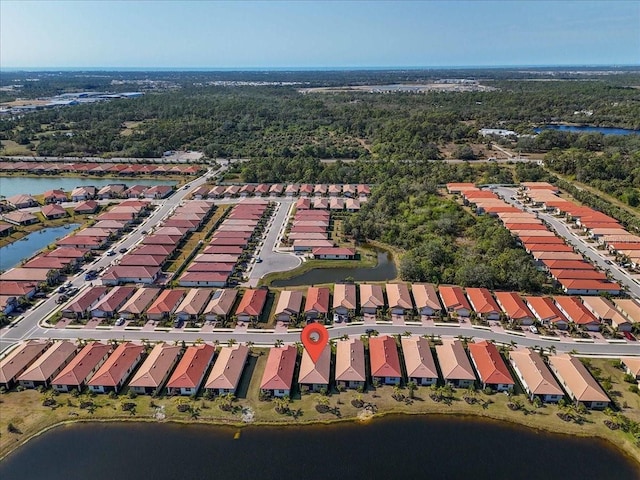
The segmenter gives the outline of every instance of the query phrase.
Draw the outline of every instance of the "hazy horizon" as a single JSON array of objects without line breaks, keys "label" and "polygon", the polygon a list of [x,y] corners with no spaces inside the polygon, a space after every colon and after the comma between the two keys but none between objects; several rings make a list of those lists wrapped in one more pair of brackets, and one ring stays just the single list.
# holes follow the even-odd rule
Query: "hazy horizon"
[{"label": "hazy horizon", "polygon": [[0,68],[4,70],[176,70],[285,70],[402,69],[637,65],[640,59],[640,2],[616,1],[399,1],[302,1],[298,2],[220,1],[53,1],[3,0],[0,4]]}]

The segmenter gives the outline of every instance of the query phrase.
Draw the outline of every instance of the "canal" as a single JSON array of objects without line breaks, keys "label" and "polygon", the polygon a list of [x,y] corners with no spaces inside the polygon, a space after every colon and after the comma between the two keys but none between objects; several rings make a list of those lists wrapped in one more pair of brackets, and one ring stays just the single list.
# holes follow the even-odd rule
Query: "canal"
[{"label": "canal", "polygon": [[51,189],[59,189],[69,192],[79,186],[85,186],[90,185],[99,188],[110,184],[119,183],[123,183],[129,186],[136,185],[145,185],[149,186],[158,185],[176,185],[175,181],[169,180],[142,178],[102,178],[80,177],[50,177],[12,176],[6,177],[0,176],[0,191],[4,197],[9,197],[19,194],[26,194],[37,195]]},{"label": "canal", "polygon": [[29,258],[39,251],[60,238],[70,234],[75,229],[81,225],[76,223],[72,223],[64,226],[47,228],[33,232],[19,240],[0,248],[0,270],[6,270],[18,265],[24,260]]}]

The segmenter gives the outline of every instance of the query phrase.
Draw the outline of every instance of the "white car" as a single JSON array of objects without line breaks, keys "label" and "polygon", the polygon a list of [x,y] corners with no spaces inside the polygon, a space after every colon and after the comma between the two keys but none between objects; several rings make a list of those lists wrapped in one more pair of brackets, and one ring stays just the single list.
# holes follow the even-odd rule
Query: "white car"
[{"label": "white car", "polygon": [[536,326],[535,325],[531,325],[530,327],[529,325],[529,329],[532,333],[537,334],[538,334],[538,330]]}]

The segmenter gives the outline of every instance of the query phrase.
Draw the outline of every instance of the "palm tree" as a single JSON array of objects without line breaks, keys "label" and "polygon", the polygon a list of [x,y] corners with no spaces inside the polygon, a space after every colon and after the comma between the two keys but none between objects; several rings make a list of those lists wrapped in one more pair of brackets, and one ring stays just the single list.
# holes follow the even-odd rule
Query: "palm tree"
[{"label": "palm tree", "polygon": [[281,339],[276,339],[274,343],[275,347],[282,347],[284,345],[284,341]]},{"label": "palm tree", "polygon": [[194,344],[198,345],[203,343],[204,341],[201,337],[197,338],[194,342]]},{"label": "palm tree", "polygon": [[415,391],[417,390],[417,385],[415,381],[410,381],[406,384],[409,394],[409,398],[412,399],[414,398]]},{"label": "palm tree", "polygon": [[252,341],[248,341],[244,343],[248,348],[250,353],[251,352],[253,351],[254,342]]},{"label": "palm tree", "polygon": [[238,342],[237,341],[237,340],[233,338],[230,338],[227,342],[228,346],[231,347]]}]

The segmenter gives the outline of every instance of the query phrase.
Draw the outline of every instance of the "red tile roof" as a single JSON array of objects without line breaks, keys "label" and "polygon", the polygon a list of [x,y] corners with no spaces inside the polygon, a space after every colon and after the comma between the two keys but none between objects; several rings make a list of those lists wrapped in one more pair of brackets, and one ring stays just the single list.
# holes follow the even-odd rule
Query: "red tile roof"
[{"label": "red tile roof", "polygon": [[383,336],[379,337],[371,337],[369,340],[369,347],[371,370],[371,375],[375,377],[400,377],[402,376],[396,343],[394,338],[390,336]]},{"label": "red tile roof", "polygon": [[247,289],[245,292],[236,310],[236,315],[244,314],[250,316],[257,316],[261,315],[263,309],[267,298],[268,292],[266,289]]},{"label": "red tile roof", "polygon": [[260,388],[262,390],[290,390],[292,383],[297,354],[297,350],[295,346],[290,345],[285,347],[276,347],[270,349],[265,368],[262,378]]},{"label": "red tile roof", "polygon": [[305,313],[313,311],[320,313],[328,313],[330,292],[329,288],[325,287],[309,287],[307,291],[307,295],[304,309]]},{"label": "red tile roof", "polygon": [[203,378],[205,372],[214,356],[215,349],[212,345],[206,344],[188,346],[184,355],[178,364],[173,374],[167,384],[167,388],[198,388]]},{"label": "red tile roof", "polygon": [[482,382],[486,384],[493,384],[514,385],[514,381],[509,371],[496,346],[492,343],[486,341],[482,341],[477,343],[469,343],[468,348]]},{"label": "red tile roof", "polygon": [[455,311],[464,308],[470,311],[472,310],[461,288],[457,286],[450,286],[442,285],[438,288],[443,304],[446,309],[451,309]]},{"label": "red tile roof", "polygon": [[127,373],[135,363],[144,350],[144,347],[130,342],[126,342],[119,345],[88,383],[88,385],[96,386],[117,387],[124,380]]}]

